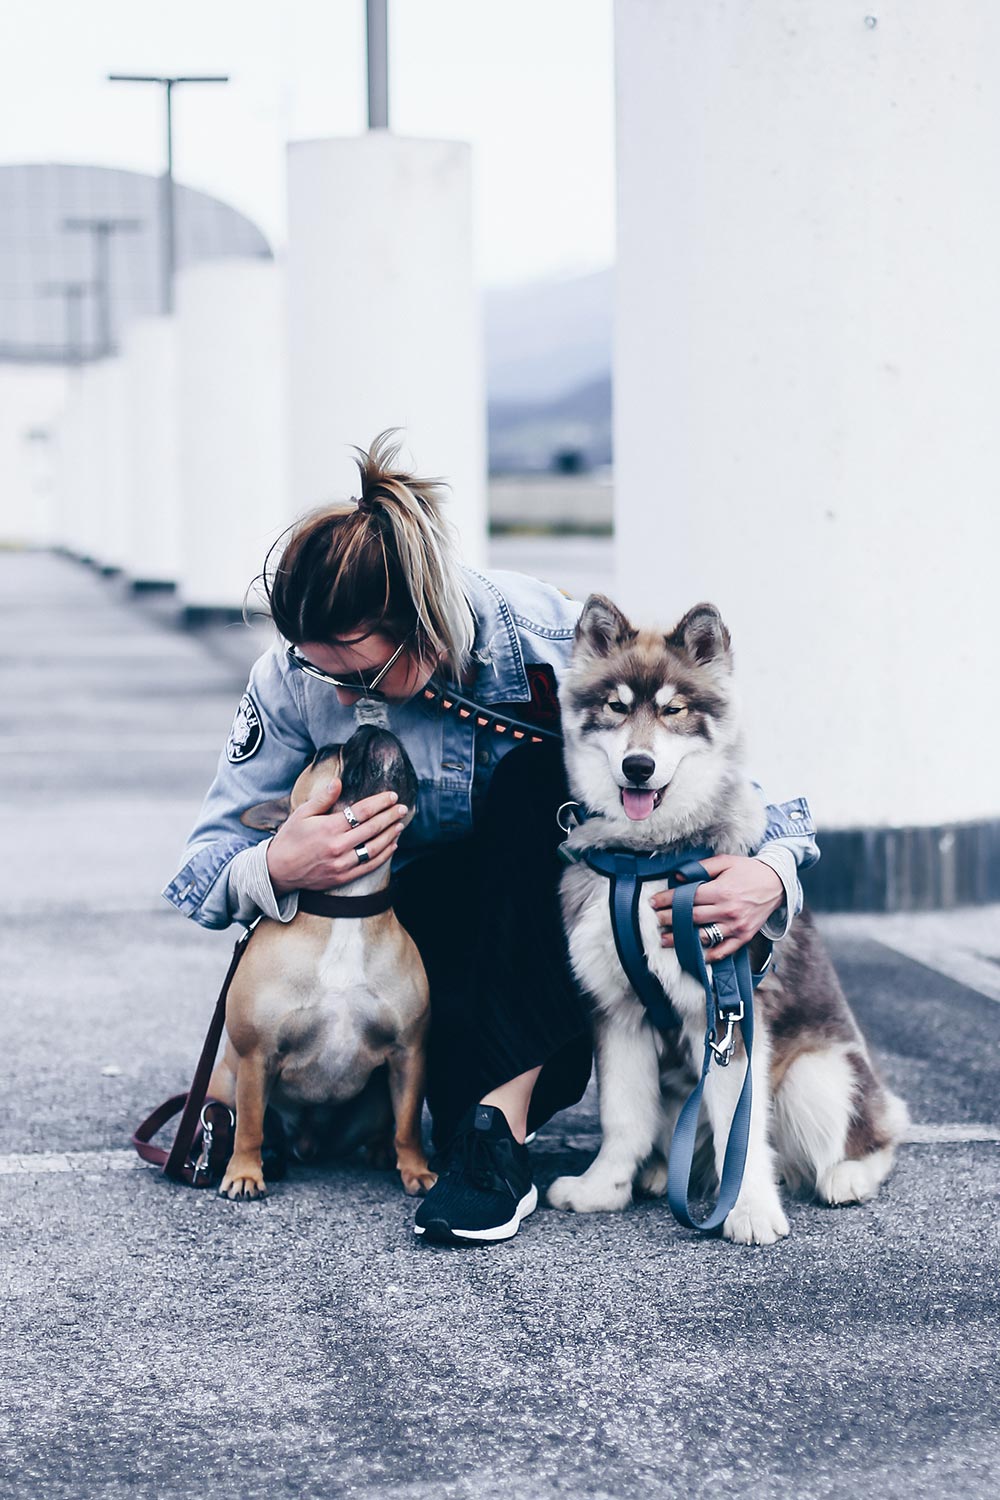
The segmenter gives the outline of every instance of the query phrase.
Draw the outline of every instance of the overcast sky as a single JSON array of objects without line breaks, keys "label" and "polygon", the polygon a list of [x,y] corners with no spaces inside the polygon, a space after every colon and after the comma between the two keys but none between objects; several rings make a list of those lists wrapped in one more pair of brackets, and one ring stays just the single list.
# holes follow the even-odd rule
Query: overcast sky
[{"label": "overcast sky", "polygon": [[[284,143],[294,139],[358,133],[365,124],[364,0],[0,0],[0,161],[80,161],[158,172],[164,165],[162,90],[103,81],[107,72],[229,72],[228,87],[193,86],[175,95],[175,169],[178,179],[224,198],[253,217],[278,245],[284,234]],[[612,0],[390,0],[391,122],[397,133],[469,140],[475,152],[479,265],[484,281],[495,284],[591,270],[611,263],[614,241]]]}]

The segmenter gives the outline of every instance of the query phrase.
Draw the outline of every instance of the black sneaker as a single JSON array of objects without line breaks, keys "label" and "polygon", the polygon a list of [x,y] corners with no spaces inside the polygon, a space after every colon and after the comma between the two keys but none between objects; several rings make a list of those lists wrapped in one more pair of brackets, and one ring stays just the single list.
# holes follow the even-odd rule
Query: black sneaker
[{"label": "black sneaker", "polygon": [[439,1243],[493,1242],[511,1238],[516,1234],[521,1220],[534,1211],[539,1196],[532,1182],[529,1151],[515,1140],[501,1109],[481,1104],[473,1107],[459,1124],[455,1136],[442,1156],[440,1177],[417,1210],[413,1232]]}]

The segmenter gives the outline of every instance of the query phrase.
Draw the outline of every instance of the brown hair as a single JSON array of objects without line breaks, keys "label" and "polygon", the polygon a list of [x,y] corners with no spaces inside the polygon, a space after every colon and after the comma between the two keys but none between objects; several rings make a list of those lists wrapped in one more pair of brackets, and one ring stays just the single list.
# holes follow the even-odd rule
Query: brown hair
[{"label": "brown hair", "polygon": [[367,452],[356,448],[362,490],[358,499],[321,508],[301,518],[269,552],[261,578],[273,621],[281,635],[292,644],[347,637],[361,626],[380,630],[400,641],[414,631],[417,650],[430,657],[443,657],[457,676],[465,670],[474,640],[474,619],[461,572],[453,529],[441,513],[443,482],[413,475],[396,467],[400,447],[391,429],[377,436]]}]

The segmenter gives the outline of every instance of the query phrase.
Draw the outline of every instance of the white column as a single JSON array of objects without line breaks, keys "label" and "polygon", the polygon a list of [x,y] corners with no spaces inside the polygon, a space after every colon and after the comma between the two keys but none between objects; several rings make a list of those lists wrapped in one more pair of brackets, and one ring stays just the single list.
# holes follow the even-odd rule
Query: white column
[{"label": "white column", "polygon": [[0,364],[0,546],[47,546],[56,541],[52,493],[56,428],[66,395],[66,372],[62,367]]},{"label": "white column", "polygon": [[261,568],[267,548],[291,518],[287,487],[285,408],[285,344],[283,272],[275,263],[261,260],[216,261],[190,269],[178,276],[176,377],[181,529],[178,580],[182,602],[190,610],[239,610],[247,589]]},{"label": "white column", "polygon": [[130,502],[129,454],[125,403],[126,383],[123,359],[115,357],[102,360],[90,367],[89,375],[94,406],[94,467],[91,479],[96,488],[95,501],[99,540],[95,541],[94,560],[103,568],[121,571],[126,567]]},{"label": "white column", "polygon": [[105,479],[105,440],[104,401],[100,365],[94,362],[69,370],[66,402],[58,421],[56,436],[55,491],[56,541],[77,556],[101,564],[107,563],[107,497]]},{"label": "white column", "polygon": [[128,325],[123,342],[125,378],[126,453],[128,468],[128,507],[126,517],[125,570],[136,585],[176,583],[180,562],[180,498],[178,478],[175,366],[175,320],[157,316],[138,319]]},{"label": "white column", "polygon": [[289,147],[289,331],[292,492],[297,511],[356,493],[358,476],[350,457],[350,445],[365,447],[385,427],[401,427],[418,472],[445,477],[452,485],[449,515],[458,528],[467,560],[481,564],[485,557],[486,509],[485,406],[480,298],[476,287],[472,243],[471,156],[468,146],[451,142],[400,139],[378,130],[357,138],[303,142]]},{"label": "white column", "polygon": [[731,627],[750,728],[752,767],[773,797],[805,792],[825,828],[921,827],[996,819],[1000,810],[995,747],[1000,735],[1000,696],[996,691],[997,559],[1000,554],[1000,425],[994,408],[1000,383],[1000,216],[995,209],[1000,152],[995,83],[1000,67],[1000,9],[969,0],[847,7],[818,0],[619,0],[617,15],[620,231],[615,380],[618,591],[626,607],[666,624],[702,597],[716,601]]},{"label": "white column", "polygon": [[84,528],[80,516],[80,461],[82,446],[82,416],[83,398],[81,369],[67,371],[65,399],[55,421],[53,449],[53,544],[77,555],[84,555],[81,543]]}]

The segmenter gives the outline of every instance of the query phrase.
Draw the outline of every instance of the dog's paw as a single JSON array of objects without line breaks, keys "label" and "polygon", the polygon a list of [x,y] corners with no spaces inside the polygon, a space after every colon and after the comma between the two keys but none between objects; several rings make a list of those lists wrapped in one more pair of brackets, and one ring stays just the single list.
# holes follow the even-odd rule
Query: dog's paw
[{"label": "dog's paw", "polygon": [[405,1191],[409,1196],[423,1196],[437,1183],[437,1175],[425,1163],[423,1166],[405,1167],[400,1167],[400,1178]]},{"label": "dog's paw", "polygon": [[227,1166],[225,1174],[219,1188],[219,1194],[233,1200],[251,1200],[266,1196],[267,1192],[260,1156],[255,1157],[247,1155],[239,1156],[234,1154]]},{"label": "dog's paw", "polygon": [[636,1180],[636,1190],[643,1195],[651,1197],[661,1197],[666,1194],[668,1181],[668,1172],[666,1160],[659,1156],[653,1156],[641,1169]]},{"label": "dog's paw", "polygon": [[722,1233],[726,1239],[738,1244],[769,1245],[789,1234],[789,1225],[779,1202],[775,1200],[770,1203],[737,1203],[724,1222]]},{"label": "dog's paw", "polygon": [[818,1197],[824,1202],[833,1206],[842,1206],[870,1201],[875,1196],[891,1162],[891,1155],[887,1152],[879,1152],[861,1160],[843,1160],[819,1176],[816,1187]]},{"label": "dog's paw", "polygon": [[294,1158],[298,1163],[309,1164],[315,1161],[319,1153],[319,1144],[314,1136],[305,1132],[301,1132],[294,1141],[291,1150]]},{"label": "dog's paw", "polygon": [[578,1177],[566,1176],[556,1179],[547,1190],[547,1201],[552,1207],[566,1211],[580,1213],[621,1211],[631,1202],[632,1194],[631,1180],[619,1184],[606,1177],[592,1177],[586,1173]]},{"label": "dog's paw", "polygon": [[365,1156],[370,1167],[374,1170],[393,1170],[397,1167],[396,1152],[391,1138],[387,1140],[379,1140],[371,1142],[365,1147]]}]

